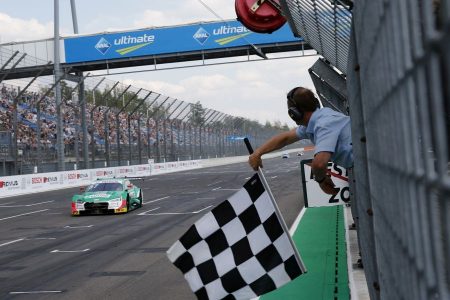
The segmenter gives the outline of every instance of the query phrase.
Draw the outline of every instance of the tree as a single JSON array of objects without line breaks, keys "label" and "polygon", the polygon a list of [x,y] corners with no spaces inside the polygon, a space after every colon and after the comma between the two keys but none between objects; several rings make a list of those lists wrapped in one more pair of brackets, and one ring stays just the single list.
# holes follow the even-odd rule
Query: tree
[{"label": "tree", "polygon": [[191,105],[190,110],[191,114],[190,112],[189,120],[192,125],[197,126],[201,125],[205,120],[205,109],[199,101],[197,101],[197,102]]}]

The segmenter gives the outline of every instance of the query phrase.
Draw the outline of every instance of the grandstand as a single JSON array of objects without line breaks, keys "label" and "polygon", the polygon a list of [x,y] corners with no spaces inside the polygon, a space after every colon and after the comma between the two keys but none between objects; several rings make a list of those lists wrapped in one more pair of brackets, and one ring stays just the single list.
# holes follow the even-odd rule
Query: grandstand
[{"label": "grandstand", "polygon": [[[108,80],[93,79],[85,81],[87,86],[96,84],[97,90],[85,90],[86,113],[84,117],[87,125],[87,133],[86,137],[89,160],[86,164],[83,159],[84,143],[81,113],[81,104],[78,96],[73,87],[63,81],[63,137],[67,168],[85,168],[90,164],[97,167],[136,164],[152,159],[156,162],[184,160],[245,154],[245,150],[240,138],[247,136],[257,141],[262,140],[283,128],[263,126],[257,122],[229,115],[202,107],[200,103],[194,104],[188,103],[157,93],[118,84],[111,93],[107,94],[107,89],[116,83]],[[39,85],[34,91],[28,91],[22,94],[15,105],[14,101],[20,93],[20,87],[4,83],[0,87],[0,132],[12,134],[17,126],[17,137],[12,144],[4,141],[2,147],[9,150],[4,151],[0,174],[9,175],[56,170],[57,152],[56,103],[53,92],[47,93],[51,87]]]}]

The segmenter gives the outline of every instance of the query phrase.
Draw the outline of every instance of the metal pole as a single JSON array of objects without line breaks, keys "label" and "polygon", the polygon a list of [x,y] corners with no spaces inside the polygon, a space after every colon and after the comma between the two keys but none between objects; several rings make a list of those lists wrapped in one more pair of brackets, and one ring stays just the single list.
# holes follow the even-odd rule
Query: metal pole
[{"label": "metal pole", "polygon": [[57,125],[57,147],[58,169],[60,171],[64,171],[65,169],[64,144],[61,109],[61,86],[59,82],[59,78],[61,77],[60,58],[59,33],[59,0],[54,0],[54,79],[56,83],[55,90],[56,109]]},{"label": "metal pole", "polygon": [[37,171],[39,174],[39,169],[41,157],[41,122],[40,107],[40,103],[38,103],[36,108],[37,110],[37,127],[36,131],[37,139],[37,158],[36,163]]},{"label": "metal pole", "polygon": [[[166,122],[167,121],[169,121],[170,130],[171,140],[170,138],[171,146],[171,154],[172,158],[171,159],[172,161],[175,160],[174,150],[173,131],[173,126],[172,121],[174,120],[170,120],[170,118],[177,110],[183,103],[183,101],[181,101],[179,105],[174,109],[164,121],[164,125]],[[165,147],[165,155],[167,158],[167,147],[166,138],[164,143]],[[176,119],[175,117],[174,119]],[[165,129],[165,126],[164,127]]]},{"label": "metal pole", "polygon": [[[81,118],[83,138],[82,142],[83,144],[82,149],[83,147],[83,154],[84,168],[87,169],[89,168],[89,156],[88,141],[87,134],[88,136],[86,117],[86,113],[85,92],[84,77],[79,85],[79,99],[81,106]],[[75,34],[79,33],[76,9],[75,0],[71,0],[71,10],[72,14],[73,30]],[[77,72],[77,75],[83,76],[83,72]],[[104,80],[103,78],[100,82]]]},{"label": "metal pole", "polygon": [[138,126],[137,130],[138,132],[138,142],[137,140],[138,146],[138,158],[139,164],[142,164],[142,158],[141,141],[141,127],[140,129],[141,121],[141,114],[138,114],[137,124]]},{"label": "metal pole", "polygon": [[201,131],[202,133],[202,126],[218,111],[210,110],[211,113],[209,115],[200,125],[199,123],[199,148],[200,156],[203,157],[202,137]]},{"label": "metal pole", "polygon": [[132,164],[132,160],[131,151],[132,151],[131,146],[132,142],[131,129],[131,115],[127,113],[128,129],[128,164],[126,165]]},{"label": "metal pole", "polygon": [[[138,117],[138,147],[139,163],[140,165],[142,160],[141,155],[141,143],[140,126],[140,122],[141,114],[139,114]],[[141,101],[133,110],[130,114],[129,117],[133,115],[144,103],[148,97],[152,94],[152,91],[150,91]],[[131,162],[131,145],[129,145],[129,149],[130,155],[129,153],[130,160]],[[152,102],[153,104],[159,96]]]},{"label": "metal pole", "polygon": [[84,168],[87,169],[89,168],[89,161],[88,136],[87,123],[86,116],[87,106],[86,108],[85,94],[85,90],[84,79],[83,81],[79,87],[79,100],[81,103],[81,113],[82,133],[82,137],[83,135],[82,142],[83,156]]},{"label": "metal pole", "polygon": [[[149,119],[153,117],[159,110],[170,97],[169,96],[162,102],[161,102],[157,108],[155,108],[151,115],[147,118],[147,124],[149,124]],[[157,154],[159,155],[159,146],[158,127],[159,125],[157,121],[159,120],[155,120],[156,136],[156,140]],[[162,95],[160,95],[151,103],[153,104],[156,100],[156,99],[160,97]],[[149,131],[149,126],[148,129],[148,135],[150,134]],[[157,162],[159,160],[159,156],[158,155],[158,158]],[[149,142],[150,144],[150,141]],[[150,151],[149,152],[150,154]]]},{"label": "metal pole", "polygon": [[[14,175],[18,175],[18,131],[17,110],[18,98],[16,97],[15,96],[13,104],[14,110],[13,121],[14,141]],[[20,89],[19,87],[19,93],[17,94],[20,94]]]},{"label": "metal pole", "polygon": [[[120,118],[119,120],[120,115],[132,101],[136,98],[138,94],[142,89],[141,87],[133,96],[115,115],[116,119],[116,127],[117,141],[116,139],[117,145],[118,159],[117,159],[119,167],[121,164],[121,155],[120,136]],[[119,99],[125,95],[126,91],[132,86],[130,85],[116,98]],[[105,124],[105,126],[110,126],[107,124]],[[109,110],[110,109],[106,110],[109,111]]]},{"label": "metal pole", "polygon": [[72,18],[74,33],[77,34],[79,33],[78,28],[77,14],[76,11],[75,0],[70,0],[71,6]]},{"label": "metal pole", "polygon": [[[211,136],[211,132],[214,128],[209,127],[208,134],[208,146],[211,150],[213,148],[212,145],[212,140],[214,137],[215,136]],[[218,120],[222,115],[224,113],[218,112],[215,117],[213,117],[209,123],[212,124]],[[214,142],[214,151],[217,155],[217,152],[216,147]]]},{"label": "metal pole", "polygon": [[[174,148],[173,137],[173,133],[172,122],[170,123],[171,127],[171,131],[172,139],[171,138],[172,146],[172,150],[171,150],[175,160]],[[174,120],[178,119],[179,116],[184,112],[186,108],[190,106],[190,103],[187,103],[187,104],[173,119]],[[180,142],[180,132],[181,126],[178,126],[177,135],[178,139],[178,143],[177,152],[179,152]],[[187,115],[181,119],[179,124],[181,125],[183,120]]]},{"label": "metal pole", "polygon": [[[95,141],[94,136],[95,132],[94,115],[94,110],[101,104],[98,104],[93,107],[90,112],[91,132],[91,155],[92,167],[95,168]],[[106,98],[120,82],[118,80],[113,86],[113,87],[108,90],[103,96],[101,100],[106,99]],[[95,92],[95,90],[105,79],[106,78],[102,78],[102,80],[94,87],[93,91]]]},{"label": "metal pole", "polygon": [[[156,125],[156,133],[157,137],[156,141],[157,141],[156,145],[156,149],[158,154],[158,160],[162,159],[161,158],[161,152],[159,148],[160,141],[159,138],[159,120],[161,119],[161,115],[160,115],[157,120]],[[163,140],[164,142],[164,148],[166,144],[165,130],[166,128],[165,122],[166,118],[163,117],[162,120],[163,124],[163,132],[162,134],[164,138]],[[164,115],[168,109],[169,110],[172,105],[178,100],[176,98],[175,100],[167,106],[164,110]],[[164,159],[166,159],[166,151],[164,151]],[[162,106],[161,104],[158,108],[157,112],[159,112],[159,108]],[[168,96],[166,100],[170,98]]]}]

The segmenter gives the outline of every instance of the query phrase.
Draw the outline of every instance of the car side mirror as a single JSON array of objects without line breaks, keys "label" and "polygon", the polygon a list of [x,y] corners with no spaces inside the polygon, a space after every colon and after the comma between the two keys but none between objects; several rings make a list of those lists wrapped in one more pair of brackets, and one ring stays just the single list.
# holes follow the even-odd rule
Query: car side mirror
[{"label": "car side mirror", "polygon": [[85,186],[81,186],[83,187],[80,187],[80,193],[84,193],[86,191],[86,187]]}]

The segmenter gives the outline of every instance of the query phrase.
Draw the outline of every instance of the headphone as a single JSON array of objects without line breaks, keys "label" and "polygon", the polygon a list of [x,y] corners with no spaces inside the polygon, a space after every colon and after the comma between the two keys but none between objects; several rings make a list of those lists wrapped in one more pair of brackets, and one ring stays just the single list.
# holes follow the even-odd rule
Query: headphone
[{"label": "headphone", "polygon": [[[292,104],[294,104],[295,103],[293,98],[296,91],[299,87],[296,87],[291,90],[287,95],[287,99],[290,105],[293,105],[288,107],[288,114],[293,121],[298,125],[299,125],[305,114],[304,110],[303,109],[299,107]],[[320,108],[320,105],[318,100],[315,107]]]},{"label": "headphone", "polygon": [[[300,123],[304,116],[304,111],[300,109],[295,106],[292,106],[288,107],[288,114],[292,120],[298,124]],[[293,97],[295,93],[295,91],[299,88],[297,87],[295,88],[293,88],[287,95],[287,100],[291,103],[293,103]]]}]

